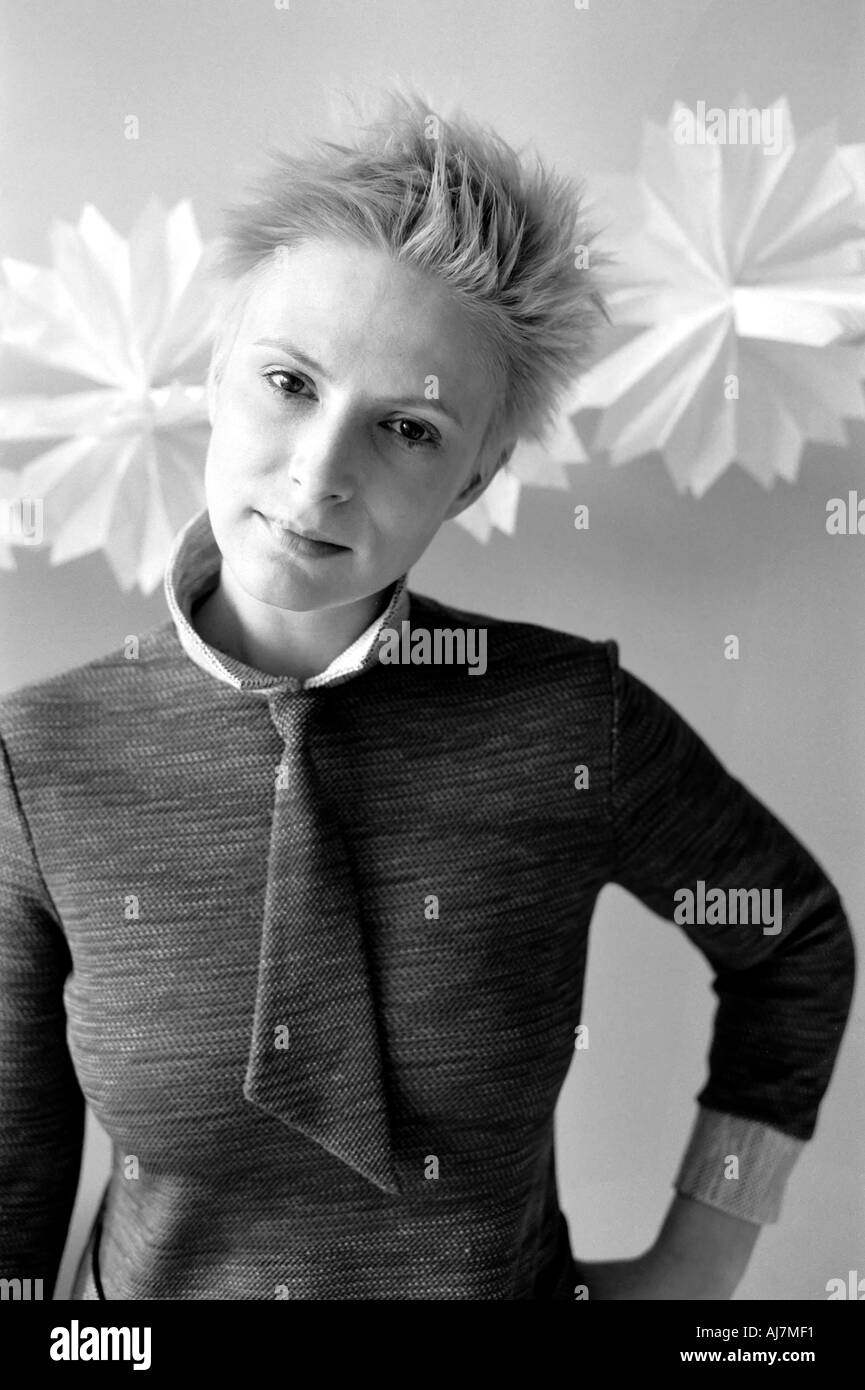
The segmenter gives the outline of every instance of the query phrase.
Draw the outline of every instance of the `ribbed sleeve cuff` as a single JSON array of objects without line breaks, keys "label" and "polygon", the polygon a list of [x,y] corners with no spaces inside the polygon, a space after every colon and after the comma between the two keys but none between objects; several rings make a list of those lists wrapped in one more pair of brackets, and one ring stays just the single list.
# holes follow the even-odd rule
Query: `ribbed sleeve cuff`
[{"label": "ribbed sleeve cuff", "polygon": [[804,1143],[762,1123],[700,1106],[684,1156],[673,1185],[680,1194],[699,1200],[737,1217],[758,1224],[775,1223],[779,1218],[783,1194],[792,1169]]}]

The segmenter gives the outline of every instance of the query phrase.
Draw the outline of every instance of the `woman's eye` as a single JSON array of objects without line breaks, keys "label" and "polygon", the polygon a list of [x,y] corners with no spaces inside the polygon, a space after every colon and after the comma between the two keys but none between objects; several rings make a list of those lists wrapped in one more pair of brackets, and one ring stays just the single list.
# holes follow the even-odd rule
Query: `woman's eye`
[{"label": "woman's eye", "polygon": [[[410,418],[400,418],[394,421],[384,422],[384,427],[410,449],[425,446],[437,447],[441,441],[432,429]],[[278,369],[263,374],[269,388],[284,398],[301,396],[309,385],[303,377],[284,369]]]},{"label": "woman's eye", "polygon": [[[265,378],[271,388],[279,394],[286,396],[291,395],[299,395],[306,384],[304,379],[284,369],[265,373]],[[289,383],[289,387],[284,387],[278,383],[277,378],[281,378]]]},{"label": "woman's eye", "polygon": [[[416,421],[406,418],[402,418],[387,424],[397,426],[397,435],[399,439],[410,447],[421,445],[437,445],[439,441],[428,428]],[[407,429],[410,433],[403,432]]]}]

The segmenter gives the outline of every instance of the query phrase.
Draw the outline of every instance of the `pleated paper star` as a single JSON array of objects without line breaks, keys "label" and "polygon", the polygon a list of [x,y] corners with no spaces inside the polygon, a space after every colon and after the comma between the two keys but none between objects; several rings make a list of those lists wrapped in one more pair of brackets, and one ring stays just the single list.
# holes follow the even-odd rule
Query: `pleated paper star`
[{"label": "pleated paper star", "polygon": [[477,501],[453,519],[479,541],[486,544],[495,528],[506,534],[514,534],[521,491],[524,485],[569,492],[570,484],[564,467],[569,464],[588,462],[587,456],[570,418],[577,407],[575,400],[567,403],[544,446],[535,443],[521,442],[505,467],[499,471]]},{"label": "pleated paper star", "polygon": [[[806,439],[846,445],[843,417],[865,419],[861,381],[865,368],[865,146],[836,147],[833,125],[796,142],[788,105],[783,98],[761,114],[773,144],[732,143],[733,121],[726,128],[727,143],[711,143],[725,129],[716,116],[676,104],[665,128],[646,122],[640,175],[595,182],[612,218],[602,235],[621,263],[608,302],[615,324],[643,330],[598,362],[580,382],[579,405],[602,410],[589,444],[617,464],[660,450],[678,490],[700,497],[734,461],[767,489],[777,476],[794,481]],[[748,97],[738,96],[735,110],[749,109]]]},{"label": "pleated paper star", "polygon": [[0,439],[57,439],[65,441],[29,460],[17,477],[17,492],[44,499],[46,538],[51,544],[51,563],[57,564],[103,549],[124,592],[137,585],[150,594],[161,581],[171,541],[184,522],[204,505],[203,468],[209,428],[204,384],[214,328],[215,299],[206,279],[203,249],[190,203],[185,199],[167,214],[153,198],[134,224],[128,241],[120,236],[91,204],[84,207],[77,226],[57,222],[52,230],[53,269],[44,269],[7,258],[2,261],[8,285],[3,301],[3,341],[29,357],[99,384],[99,388],[51,396],[25,395],[0,401]]}]

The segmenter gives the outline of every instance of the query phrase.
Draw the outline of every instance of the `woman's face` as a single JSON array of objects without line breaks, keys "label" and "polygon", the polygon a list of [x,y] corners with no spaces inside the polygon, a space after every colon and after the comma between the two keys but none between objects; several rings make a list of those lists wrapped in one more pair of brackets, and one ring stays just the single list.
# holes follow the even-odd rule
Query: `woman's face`
[{"label": "woman's face", "polygon": [[[378,593],[416,562],[444,520],[468,506],[482,488],[460,495],[476,470],[488,475],[503,446],[493,438],[483,451],[480,446],[494,406],[494,382],[473,345],[464,312],[436,280],[392,261],[385,253],[356,244],[322,240],[284,249],[251,293],[220,379],[209,400],[212,428],[205,477],[208,508],[215,539],[238,584],[253,598],[287,609],[306,610],[335,606]],[[312,556],[293,552],[268,517],[302,531],[316,531],[342,547]]]}]

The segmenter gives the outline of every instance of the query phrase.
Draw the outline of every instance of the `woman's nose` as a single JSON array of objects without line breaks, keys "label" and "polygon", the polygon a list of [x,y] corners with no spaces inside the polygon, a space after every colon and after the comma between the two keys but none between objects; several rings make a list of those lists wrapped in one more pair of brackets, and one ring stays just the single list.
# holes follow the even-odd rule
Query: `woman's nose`
[{"label": "woman's nose", "polygon": [[351,463],[356,454],[350,447],[350,421],[320,412],[305,421],[293,435],[290,446],[288,469],[292,483],[311,497],[347,497],[352,491]]}]

